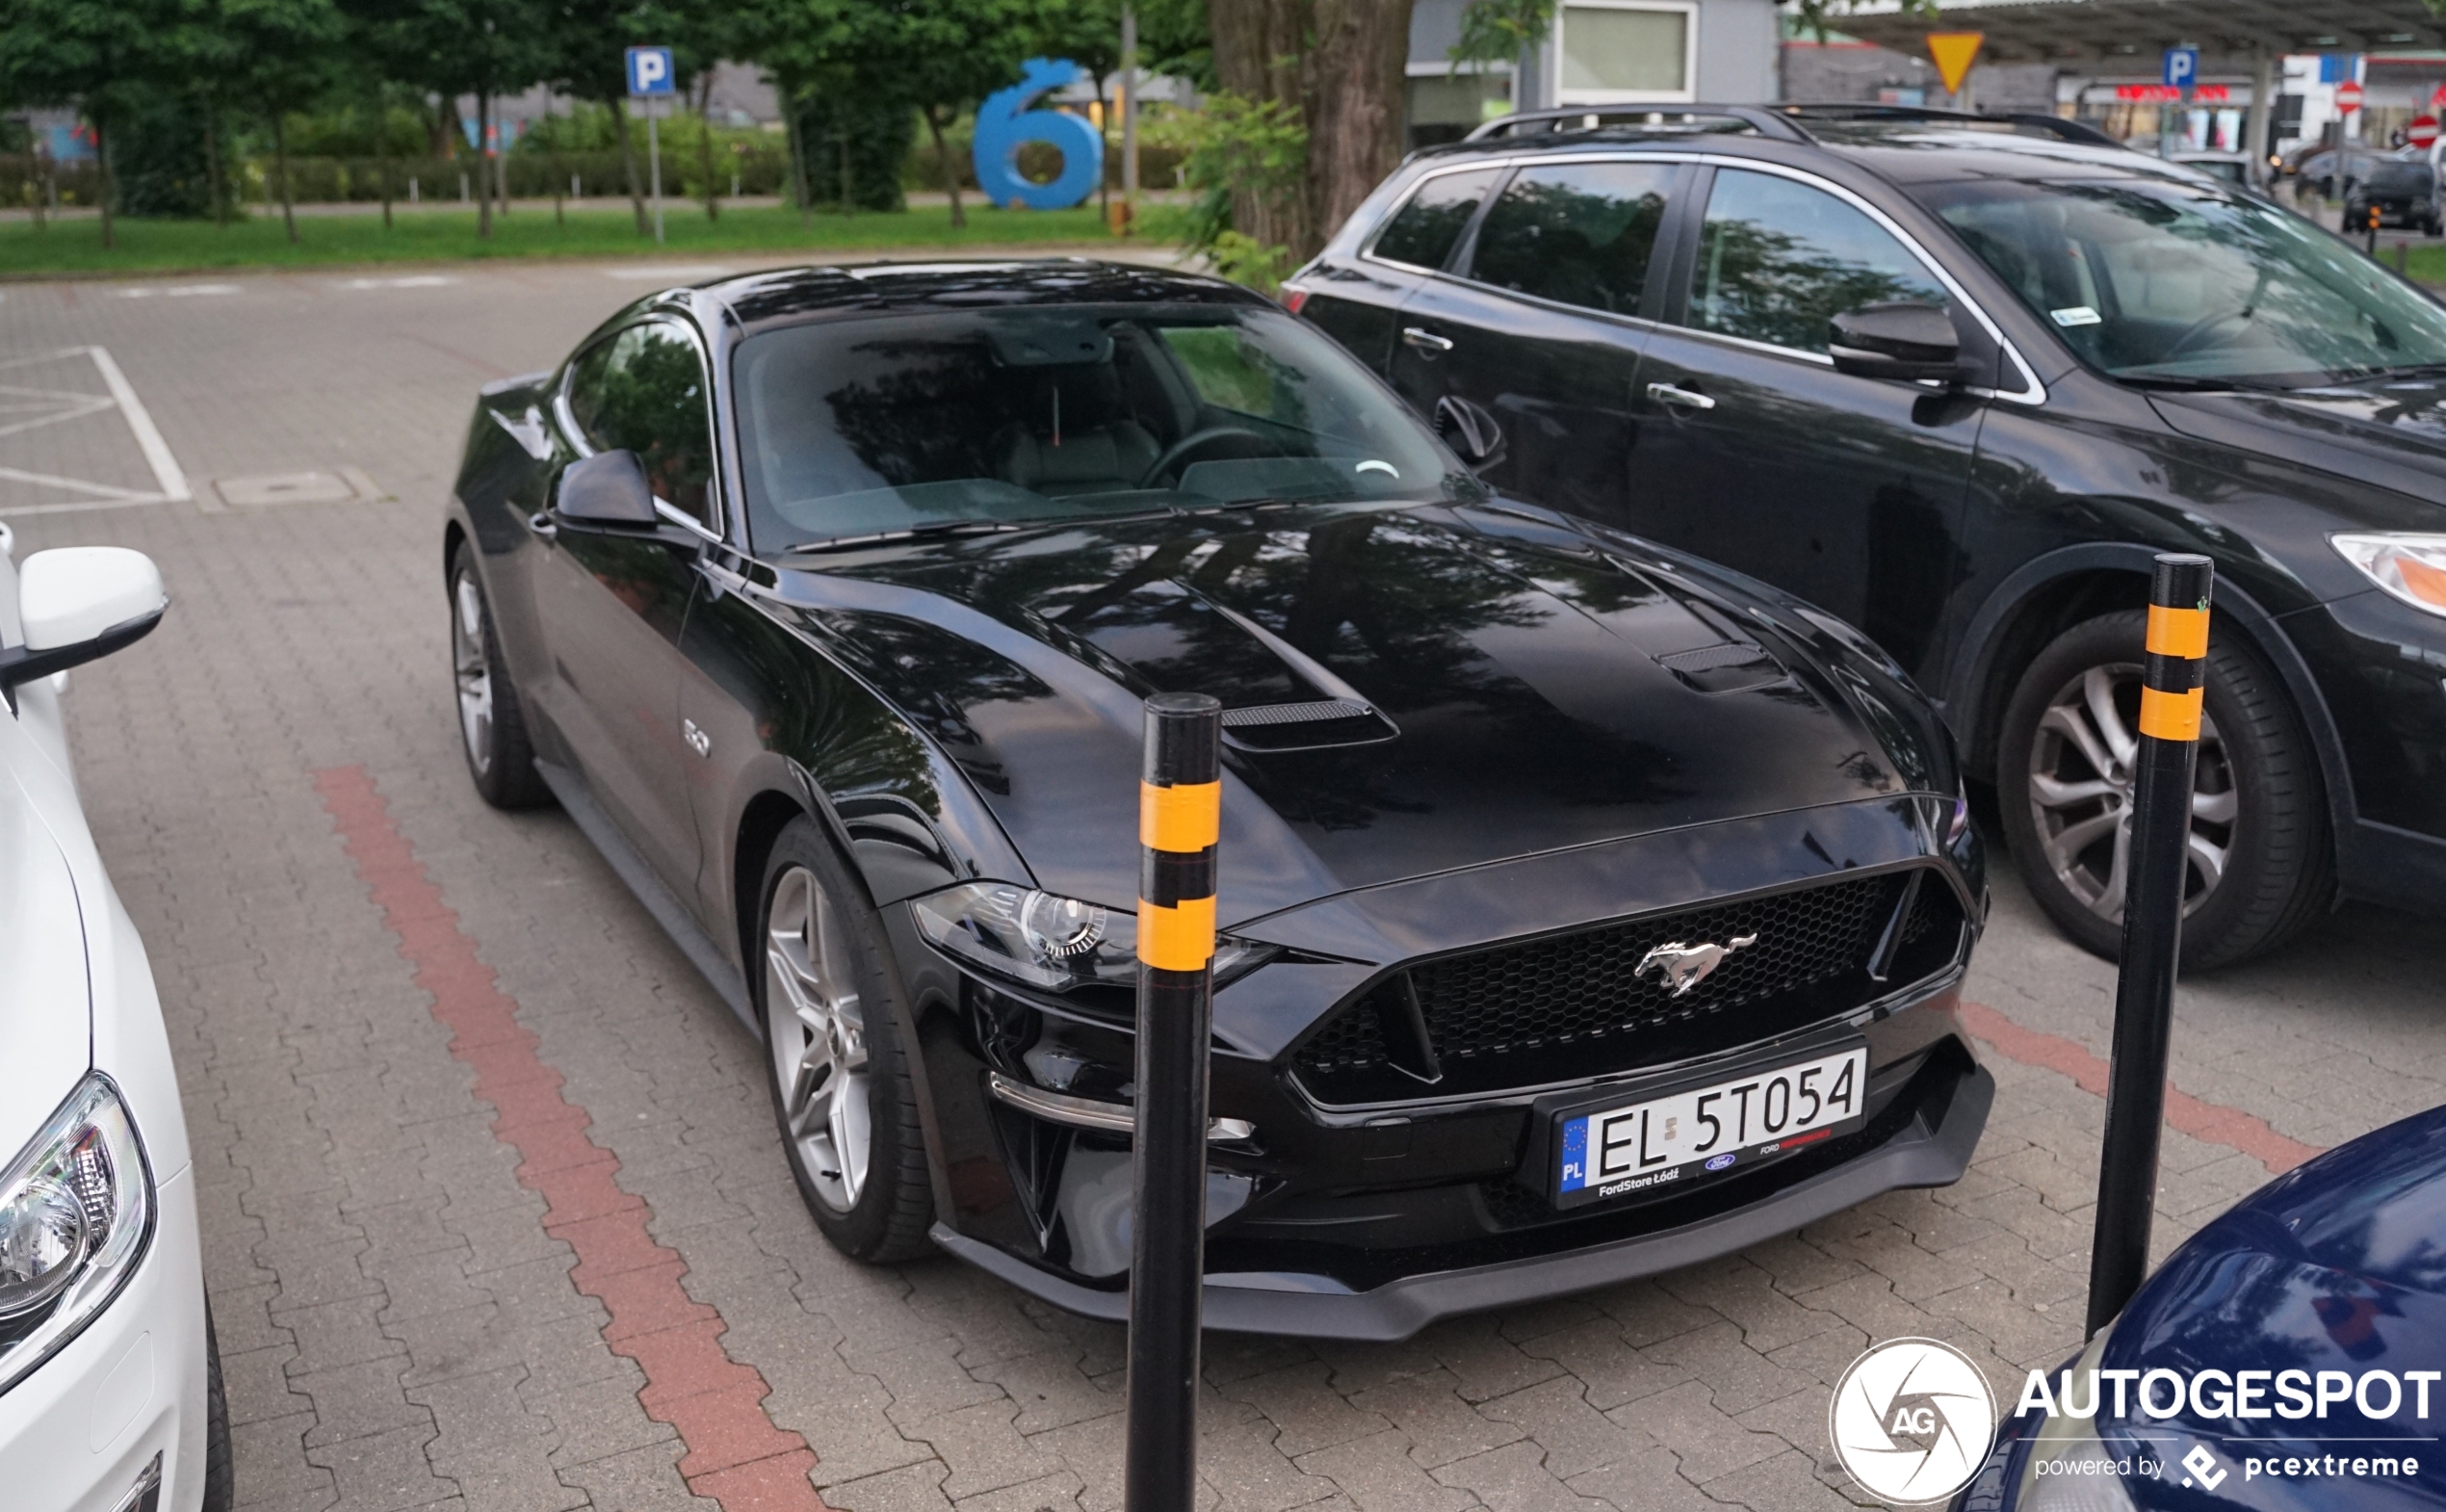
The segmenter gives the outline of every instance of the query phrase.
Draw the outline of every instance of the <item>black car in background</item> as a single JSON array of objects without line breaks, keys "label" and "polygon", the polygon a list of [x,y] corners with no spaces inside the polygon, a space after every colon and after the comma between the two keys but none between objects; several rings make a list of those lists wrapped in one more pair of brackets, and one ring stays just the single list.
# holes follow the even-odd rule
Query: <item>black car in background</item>
[{"label": "black car in background", "polygon": [[618,313],[553,371],[492,385],[478,405],[441,544],[464,751],[478,790],[505,807],[558,798],[765,1042],[781,1141],[818,1226],[847,1254],[881,1261],[940,1246],[1065,1308],[1122,1316],[1130,1254],[1141,699],[1162,690],[1211,691],[1225,706],[1208,1246],[1210,1327],[1396,1338],[1444,1314],[1583,1289],[1738,1249],[1895,1187],[1948,1184],[1967,1167],[1993,1092],[1960,1030],[1956,993],[1987,905],[1980,847],[1945,730],[1898,671],[1855,633],[1689,558],[1495,495],[1347,354],[1259,296],[1208,278],[1069,261],[794,270],[658,295]]},{"label": "black car in background", "polygon": [[2379,226],[2417,229],[2432,237],[2446,234],[2446,212],[2441,212],[2439,171],[2425,156],[2381,161],[2351,190],[2342,223],[2348,231],[2363,230],[2371,225],[2370,213],[2377,210]]},{"label": "black car in background", "polygon": [[2259,198],[2048,117],[1996,119],[1868,108],[1730,109],[1646,116],[1572,112],[1510,118],[1407,163],[1288,286],[1287,301],[1380,371],[1504,492],[1627,530],[1755,575],[1864,629],[1939,701],[1975,777],[1993,779],[2010,846],[2041,903],[2070,935],[2105,953],[2119,943],[2147,573],[2156,551],[2203,551],[2217,561],[2216,617],[2194,814],[2186,961],[2215,965],[2268,949],[2342,893],[2432,911],[2446,903],[2446,309],[2330,235]]}]

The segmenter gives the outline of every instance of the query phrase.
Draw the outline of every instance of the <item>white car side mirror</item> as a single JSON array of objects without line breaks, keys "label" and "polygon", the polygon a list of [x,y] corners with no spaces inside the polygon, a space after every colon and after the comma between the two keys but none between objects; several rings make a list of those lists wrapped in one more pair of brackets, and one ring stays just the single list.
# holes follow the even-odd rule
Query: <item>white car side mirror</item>
[{"label": "white car side mirror", "polygon": [[153,630],[169,605],[157,566],[143,553],[114,546],[52,549],[30,556],[18,569],[18,605],[25,644],[0,648],[0,689],[9,690],[121,649]]}]

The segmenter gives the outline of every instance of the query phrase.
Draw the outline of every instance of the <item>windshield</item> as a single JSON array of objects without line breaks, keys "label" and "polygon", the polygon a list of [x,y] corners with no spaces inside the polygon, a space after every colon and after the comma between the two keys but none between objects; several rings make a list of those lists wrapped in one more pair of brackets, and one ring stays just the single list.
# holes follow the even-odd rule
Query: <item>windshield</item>
[{"label": "windshield", "polygon": [[1422,425],[1342,352],[1286,315],[1269,308],[1142,305],[890,315],[806,325],[757,335],[740,346],[734,368],[750,530],[757,550],[777,551],[851,537],[1283,500],[1478,497],[1478,486]]},{"label": "windshield", "polygon": [[2446,311],[2335,238],[2272,204],[2195,184],[2117,180],[2063,183],[1963,182],[1927,186],[1919,196],[2085,360],[2119,379],[2292,386],[2446,363]]}]

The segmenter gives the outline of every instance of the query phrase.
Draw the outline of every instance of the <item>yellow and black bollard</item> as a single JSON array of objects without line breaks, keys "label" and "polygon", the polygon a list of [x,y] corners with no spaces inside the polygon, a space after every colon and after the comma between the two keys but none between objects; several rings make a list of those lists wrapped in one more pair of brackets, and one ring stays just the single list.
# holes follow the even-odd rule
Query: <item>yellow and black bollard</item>
[{"label": "yellow and black bollard", "polygon": [[1220,809],[1220,703],[1209,694],[1165,693],[1147,698],[1140,803],[1141,874],[1137,921],[1134,1205],[1128,1345],[1125,1512],[1189,1512],[1196,1499],[1196,1395],[1199,1373],[1211,1001]]},{"label": "yellow and black bollard", "polygon": [[2148,613],[2137,741],[2121,946],[2086,1328],[2093,1335],[2120,1313],[2145,1278],[2152,1223],[2169,1054],[2172,998],[2177,965],[2187,873],[2194,770],[2202,715],[2213,576],[2210,559],[2186,553],[2157,556]]}]

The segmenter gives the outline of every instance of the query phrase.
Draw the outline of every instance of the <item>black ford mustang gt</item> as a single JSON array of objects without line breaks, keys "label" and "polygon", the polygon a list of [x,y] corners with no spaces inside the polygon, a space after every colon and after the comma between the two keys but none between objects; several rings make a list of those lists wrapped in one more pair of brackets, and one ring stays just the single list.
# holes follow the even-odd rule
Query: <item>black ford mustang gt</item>
[{"label": "black ford mustang gt", "polygon": [[498,805],[558,798],[766,1042],[783,1144],[817,1222],[845,1252],[880,1261],[940,1245],[1062,1307],[1111,1317],[1126,1311],[1139,701],[1158,690],[1211,691],[1227,709],[1209,1204],[1209,1324],[1237,1330],[1395,1339],[1444,1314],[1560,1293],[1708,1259],[1898,1186],[1949,1184],[1965,1171],[1992,1097],[1955,1017],[1956,991],[1986,907],[1983,865],[1948,737],[1906,678],[1850,628],[1770,589],[1633,537],[1495,497],[1355,361],[1261,299],[1206,278],[1078,262],[805,269],[667,292],[622,310],[557,370],[487,388],[473,422],[444,540],[459,712],[474,781]]}]

